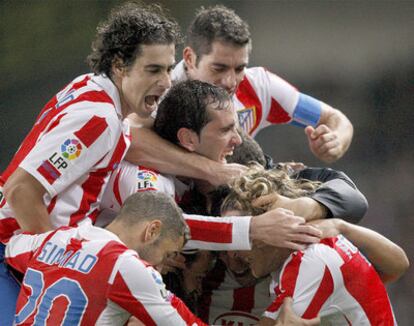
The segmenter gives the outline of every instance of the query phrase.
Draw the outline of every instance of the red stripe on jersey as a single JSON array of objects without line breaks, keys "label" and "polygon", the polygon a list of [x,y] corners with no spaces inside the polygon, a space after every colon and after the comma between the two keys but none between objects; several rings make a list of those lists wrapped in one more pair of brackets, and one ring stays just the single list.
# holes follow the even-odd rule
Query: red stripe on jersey
[{"label": "red stripe on jersey", "polygon": [[69,225],[74,226],[85,217],[88,213],[91,207],[91,205],[97,202],[97,199],[101,191],[104,184],[104,180],[107,175],[107,171],[98,170],[90,173],[88,178],[86,180],[82,185],[83,194],[78,211],[77,211],[70,216],[70,221]]},{"label": "red stripe on jersey", "polygon": [[267,117],[267,121],[268,121],[273,124],[277,124],[290,122],[292,119],[289,115],[277,101],[273,98],[271,98],[271,104],[270,111]]},{"label": "red stripe on jersey", "polygon": [[281,281],[277,288],[275,288],[275,293],[277,296],[273,302],[266,310],[270,312],[274,312],[278,310],[283,303],[284,297],[292,297],[295,289],[301,263],[302,262],[303,252],[300,251],[292,253],[292,258],[285,267],[282,271],[282,276]]},{"label": "red stripe on jersey", "polygon": [[51,201],[47,208],[48,214],[50,214],[54,208],[56,204],[57,198],[57,196],[54,196]]},{"label": "red stripe on jersey", "polygon": [[376,272],[372,266],[368,264],[360,253],[352,258],[349,262],[344,264],[341,268],[344,280],[344,285],[348,291],[362,307],[371,325],[394,325],[394,320],[392,311],[384,285]]},{"label": "red stripe on jersey", "polygon": [[249,287],[236,289],[233,291],[233,300],[234,298],[232,310],[242,311],[247,312],[251,312],[251,311],[254,307],[254,303],[255,286],[254,286]]},{"label": "red stripe on jersey", "polygon": [[74,133],[78,138],[86,147],[90,147],[99,137],[106,129],[108,125],[105,118],[99,117],[94,115],[84,126]]},{"label": "red stripe on jersey", "polygon": [[28,265],[28,263],[31,258],[33,254],[32,252],[26,252],[19,255],[12,257],[6,257],[7,266],[8,265],[9,265],[19,272],[24,274],[26,272]]},{"label": "red stripe on jersey", "polygon": [[147,311],[142,303],[135,297],[134,297],[126,283],[119,272],[118,272],[115,277],[112,287],[117,289],[115,294],[116,298],[109,295],[109,299],[111,300],[132,314],[136,317],[145,325],[156,325],[155,321],[152,318]]},{"label": "red stripe on jersey", "polygon": [[190,229],[191,239],[194,240],[209,242],[218,243],[232,243],[232,224],[230,223],[204,221],[203,221],[185,219]]},{"label": "red stripe on jersey", "polygon": [[202,295],[199,300],[198,305],[199,303],[199,316],[203,321],[208,322],[209,318],[210,309],[212,298],[212,294],[214,290],[218,289],[223,282],[225,278],[225,274],[226,268],[225,264],[221,260],[217,260],[216,264],[213,269],[209,272],[202,282]]},{"label": "red stripe on jersey", "polygon": [[67,113],[63,113],[63,114],[58,116],[56,120],[50,125],[46,132],[47,133],[54,129],[55,127],[59,125],[60,121]]},{"label": "red stripe on jersey", "polygon": [[327,266],[325,266],[325,271],[319,287],[315,293],[314,296],[305,312],[301,317],[307,319],[313,318],[317,316],[322,306],[330,296],[333,292],[334,288],[333,278]]},{"label": "red stripe on jersey", "polygon": [[121,171],[119,171],[116,176],[114,180],[113,189],[113,191],[115,198],[121,207],[123,205],[120,193],[119,182]]},{"label": "red stripe on jersey", "polygon": [[260,123],[262,116],[262,105],[254,89],[246,77],[245,76],[237,89],[236,96],[241,103],[247,108],[254,107],[256,116],[255,123],[249,131],[249,135],[253,133]]},{"label": "red stripe on jersey", "polygon": [[171,299],[171,304],[176,310],[181,317],[186,323],[188,325],[207,325],[204,323],[193,314],[188,308],[179,298],[174,295],[173,295]]},{"label": "red stripe on jersey", "polygon": [[[72,105],[79,102],[86,101],[98,103],[113,103],[112,99],[103,91],[90,91],[80,95],[73,100],[67,102],[57,108],[57,103],[56,96],[49,101],[39,115],[34,126],[22,143],[19,149],[2,175],[2,179],[5,183],[8,178],[16,169],[23,160],[33,148],[37,142],[40,136],[44,132],[51,121],[59,114],[70,105]],[[72,89],[76,89],[73,86]]]},{"label": "red stripe on jersey", "polygon": [[14,231],[18,230],[20,227],[18,223],[15,219],[11,217],[7,217],[7,218],[0,219],[0,232],[1,242],[6,243],[7,243],[8,239],[13,235]]},{"label": "red stripe on jersey", "polygon": [[53,184],[56,180],[58,178],[62,175],[61,174],[49,161],[45,160],[37,169],[38,172],[46,179],[49,184]]}]

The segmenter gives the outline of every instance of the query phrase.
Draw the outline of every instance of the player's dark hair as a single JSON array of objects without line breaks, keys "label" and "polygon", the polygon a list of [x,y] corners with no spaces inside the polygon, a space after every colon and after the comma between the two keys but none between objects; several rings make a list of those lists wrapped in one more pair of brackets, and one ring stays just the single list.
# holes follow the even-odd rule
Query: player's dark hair
[{"label": "player's dark hair", "polygon": [[187,45],[193,49],[197,56],[198,61],[202,55],[210,53],[213,41],[220,41],[241,47],[246,45],[251,46],[251,38],[248,24],[244,21],[232,10],[222,5],[217,5],[215,6],[206,8],[202,7],[199,9],[194,19],[191,23],[187,31]]},{"label": "player's dark hair", "polygon": [[214,110],[223,110],[231,107],[231,100],[227,92],[221,88],[204,82],[193,80],[189,80],[177,84],[171,88],[165,97],[161,102],[159,106],[154,124],[154,129],[157,134],[163,138],[175,144],[180,144],[176,134],[180,128],[187,128],[195,132],[199,135],[204,126],[210,121],[210,116],[208,106]]},{"label": "player's dark hair", "polygon": [[128,2],[112,10],[108,19],[98,25],[95,39],[92,44],[92,53],[87,57],[87,61],[91,69],[95,74],[105,73],[110,78],[112,73],[112,64],[119,58],[125,67],[131,67],[140,53],[142,45],[163,44],[161,45],[177,44],[181,39],[179,27],[177,23],[171,18],[166,16],[162,8],[158,5],[146,5],[136,2]]},{"label": "player's dark hair", "polygon": [[189,229],[182,215],[182,212],[173,199],[168,195],[164,193],[151,191],[145,192],[138,192],[128,197],[122,206],[119,214],[116,218],[127,226],[131,226],[144,221],[149,221],[157,219],[161,221],[163,225],[161,230],[160,237],[170,237],[175,240],[183,235],[186,242],[189,238]]}]

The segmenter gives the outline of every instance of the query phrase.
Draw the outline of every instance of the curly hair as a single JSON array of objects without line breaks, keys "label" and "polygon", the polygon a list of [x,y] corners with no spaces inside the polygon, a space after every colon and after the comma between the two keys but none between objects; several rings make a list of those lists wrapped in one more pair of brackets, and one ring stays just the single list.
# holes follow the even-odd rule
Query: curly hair
[{"label": "curly hair", "polygon": [[221,212],[232,210],[239,210],[246,214],[258,215],[263,213],[270,209],[271,205],[257,207],[252,205],[253,200],[265,195],[276,193],[289,198],[296,198],[312,194],[319,187],[321,183],[302,179],[291,179],[286,171],[277,169],[270,170],[266,170],[258,164],[253,166],[246,172],[238,178],[232,180],[230,184],[230,192],[224,200],[221,206]]},{"label": "curly hair", "polygon": [[112,10],[109,18],[98,25],[95,39],[92,44],[92,53],[87,57],[87,61],[92,71],[96,74],[105,74],[110,78],[112,74],[112,66],[115,59],[121,59],[124,66],[129,68],[134,63],[141,50],[141,45],[162,44],[178,44],[181,40],[181,36],[178,24],[171,18],[166,16],[162,8],[158,5],[144,5],[137,2],[128,2]]},{"label": "curly hair", "polygon": [[229,108],[231,104],[231,100],[227,92],[222,88],[203,82],[195,80],[189,80],[177,84],[172,87],[161,102],[158,108],[156,117],[154,123],[154,130],[159,136],[175,144],[180,144],[176,134],[180,128],[187,128],[195,132],[199,135],[204,126],[210,121],[208,106],[214,104],[214,110],[223,110]]},{"label": "curly hair", "polygon": [[191,23],[187,31],[187,45],[193,49],[199,58],[204,54],[208,54],[211,50],[211,46],[214,41],[221,41],[242,47],[243,46],[251,46],[251,38],[248,24],[244,21],[232,10],[222,5],[216,5],[216,6],[205,8],[202,6]]}]

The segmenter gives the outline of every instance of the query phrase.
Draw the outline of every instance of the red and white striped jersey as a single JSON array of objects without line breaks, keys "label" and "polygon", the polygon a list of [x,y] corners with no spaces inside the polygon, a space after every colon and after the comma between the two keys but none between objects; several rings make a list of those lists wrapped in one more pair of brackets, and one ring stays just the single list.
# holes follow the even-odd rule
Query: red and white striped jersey
[{"label": "red and white striped jersey", "polygon": [[257,324],[266,309],[271,301],[270,292],[270,285],[273,278],[269,275],[257,281],[257,283],[248,287],[244,287],[239,284],[223,262],[218,259],[214,267],[206,276],[203,280],[203,292],[199,302],[198,310],[200,313],[200,318],[210,324],[219,325],[229,325],[248,326]]},{"label": "red and white striped jersey", "polygon": [[[123,161],[112,175],[104,194],[101,205],[102,212],[97,221],[97,225],[106,225],[114,218],[125,200],[131,195],[139,191],[158,191],[166,193],[175,198],[178,204],[191,191],[190,187],[174,177],[161,174],[157,171],[142,167]],[[223,250],[247,250],[251,248],[249,237],[250,217],[213,217],[198,215],[192,215],[184,214],[185,219],[190,229],[191,236],[191,240],[187,242],[184,249]]]},{"label": "red and white striped jersey", "polygon": [[[47,191],[44,198],[53,226],[58,227],[64,225],[75,225],[87,217],[94,221],[98,215],[99,203],[105,186],[111,173],[123,158],[129,146],[129,128],[127,123],[122,123],[121,108],[118,92],[114,84],[106,77],[89,74],[80,76],[73,81],[48,102],[39,115],[32,129],[24,140],[8,167],[1,177],[0,186],[5,183],[10,175],[19,167],[31,174]],[[0,204],[0,239],[4,241],[18,228],[11,209],[4,199]]]},{"label": "red and white striped jersey", "polygon": [[159,273],[146,262],[140,259],[135,251],[128,249],[115,234],[87,223],[75,228],[65,227],[46,233],[38,235],[21,234],[13,236],[7,244],[5,253],[7,263],[17,270],[25,274],[22,287],[18,298],[15,321],[17,325],[45,324],[46,319],[52,325],[124,325],[131,315],[136,316],[144,325],[198,325],[202,324],[177,297],[167,291]]},{"label": "red and white striped jersey", "polygon": [[334,325],[392,325],[396,324],[390,302],[384,285],[373,267],[358,250],[344,236],[340,235],[334,238],[323,239],[320,243],[309,246],[306,250],[293,252],[285,262],[280,272],[278,282],[275,277],[271,287],[275,297],[272,303],[267,309],[264,315],[275,320],[278,315],[284,298],[288,296],[293,298],[293,308],[296,313],[303,318],[310,319],[319,315],[322,321]]},{"label": "red and white striped jersey", "polygon": [[[321,102],[309,96],[299,92],[297,89],[281,78],[262,67],[255,67],[246,69],[244,78],[238,87],[233,97],[233,102],[237,111],[240,125],[249,135],[254,136],[262,129],[273,124],[280,124],[289,123],[300,126],[317,125],[321,114]],[[183,60],[174,69],[172,75],[173,81],[177,82],[182,81],[187,79]]]}]

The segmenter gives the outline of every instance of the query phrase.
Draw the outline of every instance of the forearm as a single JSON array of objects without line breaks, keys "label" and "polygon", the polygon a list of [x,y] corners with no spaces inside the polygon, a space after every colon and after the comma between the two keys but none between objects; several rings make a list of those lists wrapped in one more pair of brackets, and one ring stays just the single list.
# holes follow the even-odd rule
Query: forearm
[{"label": "forearm", "polygon": [[381,278],[385,282],[395,281],[405,273],[409,266],[409,261],[403,249],[385,237],[374,231],[366,228],[339,220],[340,225],[339,230],[341,234],[342,234],[356,245],[368,258],[375,267],[379,273]]},{"label": "forearm", "polygon": [[[44,192],[42,188],[35,188],[23,183],[11,183],[13,184],[6,183],[5,188],[5,193],[6,199],[13,211],[14,215],[22,230],[35,233],[42,233],[50,230],[53,228],[49,218],[49,214],[43,200],[43,196]],[[12,175],[10,179],[14,178]]]},{"label": "forearm", "polygon": [[131,146],[126,156],[126,160],[132,163],[143,166],[152,168],[164,173],[206,180],[206,176],[211,168],[212,163],[208,159],[187,151],[163,139],[150,129],[144,128],[131,128],[132,141]]},{"label": "forearm", "polygon": [[328,208],[328,213],[327,217],[332,217],[341,218],[352,223],[358,223],[366,213],[368,209],[368,203],[365,197],[357,188],[350,178],[345,173],[328,168],[307,168],[299,172],[297,176],[298,179],[302,178],[310,180],[324,182],[312,195],[308,196]]},{"label": "forearm", "polygon": [[163,139],[156,134],[153,130],[145,128],[131,128],[132,142],[125,159],[131,163],[155,169],[163,173],[204,180],[214,185],[218,185],[226,183],[231,178],[239,175],[246,168],[237,164],[227,164],[216,162],[195,153],[190,152]]}]

